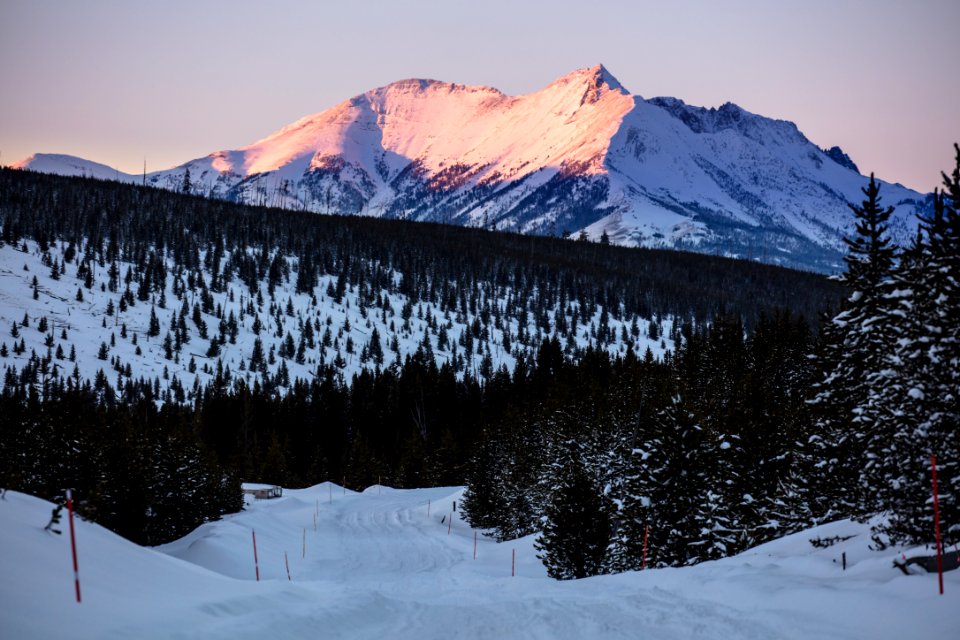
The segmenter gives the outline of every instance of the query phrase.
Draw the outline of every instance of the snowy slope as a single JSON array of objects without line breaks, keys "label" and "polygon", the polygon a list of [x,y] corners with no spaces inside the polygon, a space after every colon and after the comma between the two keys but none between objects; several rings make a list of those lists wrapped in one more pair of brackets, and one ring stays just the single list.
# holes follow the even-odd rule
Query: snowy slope
[{"label": "snowy slope", "polygon": [[13,168],[22,168],[44,173],[50,173],[68,176],[76,176],[93,178],[105,180],[116,180],[124,182],[133,182],[135,177],[103,164],[64,154],[52,154],[40,153],[28,157],[12,165]]},{"label": "snowy slope", "polygon": [[[841,239],[853,222],[846,203],[861,201],[860,189],[868,181],[839,149],[824,151],[806,139],[793,123],[764,118],[728,103],[716,110],[690,106],[675,98],[646,99],[630,95],[604,67],[598,66],[569,73],[536,93],[508,97],[495,89],[416,79],[404,80],[361,94],[330,109],[302,119],[244,148],[219,152],[146,176],[148,184],[181,190],[188,170],[193,192],[232,200],[316,211],[426,220],[552,235],[582,231],[598,239],[605,231],[614,242],[632,246],[678,247],[834,272],[844,249]],[[898,207],[891,225],[896,240],[907,241],[916,225],[913,215],[925,207],[925,196],[898,185],[883,184],[884,203]],[[37,154],[14,166],[56,173],[87,174],[130,181],[141,180],[77,158]]]},{"label": "snowy slope", "polygon": [[[12,491],[0,504],[0,563],[6,571],[0,583],[0,637],[9,638],[285,638],[676,638],[952,638],[960,635],[960,571],[946,574],[945,596],[937,595],[935,575],[904,576],[889,566],[901,550],[869,551],[867,526],[843,521],[790,536],[728,559],[686,568],[653,570],[564,582],[549,580],[532,547],[534,537],[498,544],[479,535],[476,560],[473,556],[474,532],[455,514],[451,529],[444,521],[461,492],[457,487],[401,491],[375,486],[356,494],[327,483],[303,490],[286,490],[282,499],[250,503],[246,511],[203,526],[179,541],[154,549],[138,547],[89,522],[77,523],[77,542],[83,603],[75,604],[68,536],[43,532],[52,504]],[[813,549],[809,537],[855,536],[828,549]],[[252,537],[255,530],[261,580],[255,581]],[[851,566],[843,573],[837,561],[844,551]],[[516,577],[511,577],[511,553],[516,550]],[[291,580],[287,580],[284,552],[289,560]]]},{"label": "snowy slope", "polygon": [[[312,379],[321,361],[330,364],[339,358],[346,381],[359,371],[403,362],[428,340],[438,366],[459,357],[465,360],[462,368],[477,376],[487,351],[495,371],[502,365],[513,371],[518,350],[533,354],[539,343],[526,347],[517,340],[521,320],[528,336],[538,335],[536,316],[532,311],[522,320],[505,311],[514,292],[507,290],[501,299],[489,301],[505,310],[503,325],[489,328],[489,338],[470,355],[458,343],[481,313],[452,314],[431,301],[417,301],[407,322],[401,316],[410,299],[405,295],[384,289],[381,293],[390,309],[366,311],[356,288],[348,289],[339,303],[326,292],[337,283],[336,275],[321,275],[313,295],[295,292],[296,274],[279,284],[274,296],[281,313],[271,313],[272,300],[256,302],[245,285],[235,279],[224,291],[212,292],[214,309],[221,308],[225,320],[233,313],[238,325],[236,339],[223,344],[217,357],[208,356],[209,338],[219,334],[220,317],[202,312],[201,319],[209,329],[205,340],[188,315],[189,339],[180,353],[166,359],[163,339],[182,306],[173,292],[174,278],[168,278],[165,293],[166,309],[143,301],[119,311],[120,292],[110,292],[108,268],[97,267],[90,290],[76,276],[76,265],[68,264],[68,272],[54,280],[37,243],[28,240],[20,247],[0,245],[0,346],[7,346],[7,357],[0,356],[0,371],[12,366],[20,372],[33,355],[50,358],[51,376],[72,376],[92,381],[102,369],[113,388],[119,391],[125,381],[142,378],[159,381],[161,391],[187,389],[180,401],[193,399],[194,383],[203,388],[213,380],[219,362],[235,383],[243,379],[249,387],[264,380],[264,373],[248,369],[255,342],[259,338],[268,361],[265,373],[275,378],[282,365],[288,369],[290,381]],[[674,346],[669,337],[673,319],[666,317],[657,320],[625,315],[608,319],[614,341],[605,347],[612,354],[624,355],[628,346],[621,338],[636,323],[641,333],[631,341],[635,354],[641,358],[648,348],[657,359]],[[581,319],[576,344],[582,347],[597,342],[591,335],[602,314],[601,308],[583,309],[575,301],[564,304],[563,314],[579,313]],[[315,346],[305,349],[303,362],[279,356],[287,335],[298,341],[305,321],[315,324]],[[361,354],[373,341],[376,329],[385,361],[361,360]],[[63,261],[66,243],[53,243],[48,253],[52,261]],[[158,337],[147,336],[151,312],[156,312],[162,328]],[[134,265],[125,261],[118,262],[119,274],[126,274]],[[199,299],[196,290],[187,294],[189,309]],[[176,272],[172,256],[165,257],[169,273]],[[108,346],[107,360],[99,359],[101,344]],[[443,347],[438,334],[443,327],[449,339]],[[25,349],[20,355],[12,350],[21,341]],[[41,318],[46,318],[47,331],[39,331]],[[263,323],[258,334],[254,328],[256,317]],[[556,317],[558,301],[550,311],[550,318]],[[33,297],[33,278],[37,278],[37,296]],[[12,325],[18,324],[17,337],[13,337]],[[556,325],[549,335],[560,335]],[[285,256],[294,265],[297,258]],[[84,299],[77,302],[78,289]],[[288,302],[294,313],[286,313]],[[29,326],[21,326],[26,315]],[[390,350],[395,338],[397,350]]]}]

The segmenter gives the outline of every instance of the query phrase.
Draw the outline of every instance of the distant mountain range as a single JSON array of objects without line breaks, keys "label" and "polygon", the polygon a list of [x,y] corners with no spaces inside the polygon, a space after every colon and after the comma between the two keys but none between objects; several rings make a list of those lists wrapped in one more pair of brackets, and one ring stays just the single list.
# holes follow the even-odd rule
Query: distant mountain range
[{"label": "distant mountain range", "polygon": [[[242,202],[333,213],[433,221],[534,234],[586,236],[628,246],[680,248],[828,272],[842,269],[843,237],[851,231],[853,221],[847,204],[860,202],[867,179],[840,148],[821,149],[806,138],[793,123],[754,115],[729,102],[714,110],[691,106],[676,98],[643,98],[629,93],[602,65],[572,72],[531,95],[508,96],[495,89],[418,79],[404,80],[361,94],[325,111],[304,118],[246,147],[213,153],[164,171],[132,176],[91,161],[65,155],[35,154],[13,166],[45,172],[138,182],[208,196]],[[895,241],[906,243],[916,228],[915,214],[928,208],[930,197],[897,184],[882,184],[883,203],[897,207],[890,226]]]}]

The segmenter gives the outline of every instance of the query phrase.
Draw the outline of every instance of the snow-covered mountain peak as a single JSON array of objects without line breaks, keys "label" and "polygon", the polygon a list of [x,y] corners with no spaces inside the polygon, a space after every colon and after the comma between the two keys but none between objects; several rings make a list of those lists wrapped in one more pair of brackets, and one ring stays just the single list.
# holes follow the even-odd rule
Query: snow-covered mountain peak
[{"label": "snow-covered mountain peak", "polygon": [[[826,271],[842,268],[843,237],[852,222],[847,204],[859,202],[866,179],[842,151],[820,148],[805,137],[794,123],[756,115],[731,102],[709,109],[668,97],[645,99],[630,94],[602,64],[572,71],[533,93],[510,97],[493,88],[414,78],[402,80],[371,90],[299,120],[250,145],[216,153],[146,176],[149,184],[179,191],[188,183],[193,193],[233,200],[316,211],[435,221],[528,233],[603,236],[623,245],[680,247]],[[79,158],[38,154],[16,165],[41,171],[135,181],[143,180]],[[891,228],[896,241],[908,242],[916,226],[914,215],[930,205],[928,197],[898,185],[883,185],[885,198],[898,206]]]},{"label": "snow-covered mountain peak", "polygon": [[100,179],[122,179],[130,177],[113,168],[103,164],[70,155],[53,153],[36,153],[12,164],[10,168],[19,169],[28,169],[40,172],[71,176],[90,177]]},{"label": "snow-covered mountain peak", "polygon": [[606,89],[619,92],[625,94],[630,94],[617,79],[602,64],[598,64],[591,67],[577,69],[555,80],[550,86],[576,84],[581,84],[593,89]]}]

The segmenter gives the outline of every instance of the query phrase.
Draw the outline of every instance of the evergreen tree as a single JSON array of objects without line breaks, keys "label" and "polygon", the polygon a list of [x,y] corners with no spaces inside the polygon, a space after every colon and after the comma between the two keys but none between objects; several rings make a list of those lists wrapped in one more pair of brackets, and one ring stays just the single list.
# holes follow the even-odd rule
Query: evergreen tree
[{"label": "evergreen tree", "polygon": [[820,376],[814,388],[816,393],[811,401],[816,421],[814,431],[819,449],[821,486],[817,491],[836,500],[836,512],[845,515],[873,513],[878,508],[877,496],[863,465],[868,430],[870,386],[882,370],[884,357],[893,342],[892,329],[888,321],[891,309],[890,293],[894,251],[887,233],[887,221],[893,209],[880,206],[879,187],[871,174],[870,183],[863,190],[866,198],[860,206],[850,205],[856,219],[856,235],[848,240],[847,271],[839,279],[851,291],[840,312],[824,329],[822,339],[834,341],[821,349]]},{"label": "evergreen tree", "polygon": [[462,499],[462,509],[465,518],[473,528],[491,530],[497,527],[499,515],[505,511],[501,482],[498,477],[502,462],[497,454],[498,441],[494,438],[484,438],[478,446],[475,454],[470,463],[466,489]]},{"label": "evergreen tree", "polygon": [[545,509],[543,531],[535,543],[539,558],[543,561],[549,576],[558,579],[577,579],[600,574],[611,540],[611,505],[591,480],[576,455],[572,453],[567,459],[560,462],[560,468],[554,481],[553,494]]},{"label": "evergreen tree", "polygon": [[151,307],[151,311],[147,335],[150,337],[154,337],[159,336],[160,332],[160,324],[154,307]]},{"label": "evergreen tree", "polygon": [[935,193],[933,216],[921,219],[921,235],[902,259],[895,275],[895,286],[890,295],[895,306],[888,322],[896,332],[896,340],[886,355],[885,366],[875,380],[869,408],[874,429],[868,445],[868,463],[864,481],[877,488],[879,506],[888,512],[888,519],[874,526],[874,540],[880,547],[892,543],[928,543],[934,527],[929,501],[931,455],[938,455],[942,489],[940,506],[946,541],[960,540],[960,514],[956,493],[960,447],[956,435],[960,417],[960,275],[960,148],[957,149],[957,164],[951,176],[943,175],[947,194]]}]

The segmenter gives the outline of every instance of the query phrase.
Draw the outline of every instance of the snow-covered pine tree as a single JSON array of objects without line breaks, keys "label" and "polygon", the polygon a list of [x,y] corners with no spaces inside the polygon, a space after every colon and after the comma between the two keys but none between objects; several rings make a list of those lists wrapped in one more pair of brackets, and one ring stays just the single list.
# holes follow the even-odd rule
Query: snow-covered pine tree
[{"label": "snow-covered pine tree", "polygon": [[650,546],[647,566],[663,566],[664,562],[661,550],[664,539],[663,533],[673,528],[663,517],[669,505],[662,480],[668,462],[663,456],[663,443],[658,429],[648,427],[631,449],[627,467],[624,471],[622,494],[622,503],[617,514],[618,522],[608,563],[610,570],[615,572],[640,569],[643,565],[644,539],[650,526],[656,535],[657,553]]},{"label": "snow-covered pine tree", "polygon": [[578,579],[601,573],[611,538],[611,503],[591,479],[580,458],[579,446],[571,442],[562,460],[558,461],[554,479],[553,494],[545,509],[543,531],[535,543],[539,558],[543,561],[550,576],[557,579]]},{"label": "snow-covered pine tree", "polygon": [[606,420],[607,428],[602,454],[595,462],[594,476],[611,504],[612,533],[611,546],[606,556],[603,573],[615,573],[638,568],[633,552],[635,527],[625,526],[625,518],[637,517],[637,513],[627,513],[625,509],[635,489],[631,485],[633,474],[641,472],[636,463],[637,446],[644,431],[642,418],[639,410],[624,406],[628,392],[621,388],[616,391],[620,398],[609,397],[613,408]]},{"label": "snow-covered pine tree", "polygon": [[[924,329],[925,319],[931,311],[928,299],[920,291],[929,263],[929,249],[921,227],[911,246],[903,251],[891,277],[892,285],[888,294],[890,301],[885,321],[893,332],[894,340],[884,357],[884,364],[871,378],[868,402],[862,415],[866,435],[864,449],[866,464],[861,473],[861,482],[868,486],[875,497],[877,511],[888,511],[902,507],[908,491],[907,485],[916,482],[911,462],[925,446],[917,440],[916,428],[925,413],[923,389],[925,376],[918,347],[926,338]],[[874,526],[873,537],[875,544],[882,548],[894,541],[897,536],[891,535],[886,521]],[[904,412],[908,403],[913,404],[912,411]],[[930,467],[928,453],[925,467]]]},{"label": "snow-covered pine tree", "polygon": [[530,488],[532,483],[517,465],[512,465],[503,477],[502,488],[502,512],[497,518],[497,524],[495,530],[495,536],[498,541],[510,540],[529,535],[537,531],[540,525],[536,507],[532,498]]},{"label": "snow-covered pine tree", "polygon": [[870,394],[869,380],[877,375],[892,344],[892,329],[889,324],[891,299],[889,295],[895,252],[887,233],[887,221],[893,209],[880,206],[879,186],[871,175],[870,183],[863,190],[866,198],[860,206],[850,205],[856,218],[855,237],[845,240],[849,247],[846,273],[837,278],[851,290],[840,313],[822,328],[821,340],[833,342],[820,347],[820,377],[814,388],[816,392],[811,402],[815,415],[814,433],[819,451],[819,470],[823,485],[817,491],[835,500],[835,506],[828,510],[834,515],[860,515],[877,511],[879,506],[876,494],[866,481],[864,458],[867,410]]},{"label": "snow-covered pine tree", "polygon": [[888,512],[888,520],[874,527],[874,539],[880,546],[892,543],[929,543],[934,529],[930,497],[930,457],[938,455],[941,491],[940,506],[944,533],[948,542],[960,539],[960,511],[956,500],[960,451],[956,429],[960,421],[960,275],[960,148],[957,149],[957,165],[951,176],[944,175],[946,191],[951,194],[935,193],[933,215],[921,220],[921,237],[905,255],[896,273],[896,286],[892,294],[900,312],[893,317],[897,331],[895,346],[887,356],[887,365],[878,377],[870,407],[877,427],[868,450],[874,461],[868,480],[879,488],[883,509]]},{"label": "snow-covered pine tree", "polygon": [[461,508],[467,521],[475,528],[489,530],[496,529],[498,522],[498,516],[505,511],[502,481],[499,477],[503,457],[498,453],[499,443],[497,438],[485,436],[478,446],[468,466],[468,484],[461,501]]},{"label": "snow-covered pine tree", "polygon": [[700,424],[696,424],[682,432],[687,451],[683,458],[683,474],[688,480],[682,490],[687,492],[692,487],[696,493],[687,497],[689,508],[680,514],[676,528],[682,535],[674,540],[674,552],[686,556],[685,563],[690,564],[721,558],[740,551],[742,545],[738,512],[742,505],[741,499],[742,493],[733,489],[739,482],[739,474],[731,463],[733,445],[728,435],[718,433]]},{"label": "snow-covered pine tree", "polygon": [[709,556],[700,557],[706,537],[702,530],[702,515],[707,501],[705,497],[709,480],[702,465],[709,462],[700,453],[706,431],[697,422],[689,404],[680,393],[675,393],[641,436],[633,452],[633,464],[627,481],[615,552],[630,559],[633,569],[641,566],[644,536],[648,525],[647,567],[677,566],[696,562]]}]

